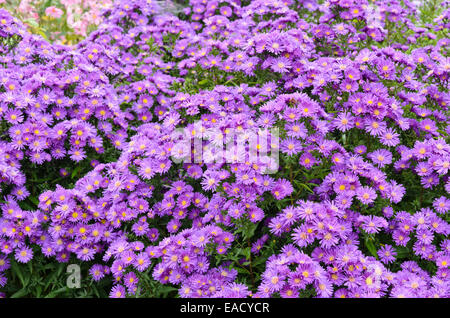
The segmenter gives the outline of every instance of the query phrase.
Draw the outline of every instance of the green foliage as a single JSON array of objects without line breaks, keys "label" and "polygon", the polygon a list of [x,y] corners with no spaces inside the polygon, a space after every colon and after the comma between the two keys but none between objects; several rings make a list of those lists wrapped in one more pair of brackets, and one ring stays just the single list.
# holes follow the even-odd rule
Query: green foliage
[{"label": "green foliage", "polygon": [[[36,255],[34,261],[26,264],[20,264],[13,260],[11,263],[11,271],[8,271],[8,283],[4,290],[12,298],[25,298],[29,297],[36,298],[79,298],[108,297],[108,292],[111,287],[111,283],[109,279],[103,279],[102,281],[95,283],[88,274],[88,264],[73,259],[68,263],[57,263],[51,258],[46,258],[42,255]],[[80,288],[71,288],[67,287],[67,281],[70,273],[66,273],[68,264],[78,264],[81,268],[81,277]]]}]

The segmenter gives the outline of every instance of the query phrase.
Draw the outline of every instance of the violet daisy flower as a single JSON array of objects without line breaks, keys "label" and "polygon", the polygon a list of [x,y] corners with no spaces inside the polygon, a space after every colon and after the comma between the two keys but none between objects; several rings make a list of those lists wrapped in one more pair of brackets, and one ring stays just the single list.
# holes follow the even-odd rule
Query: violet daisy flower
[{"label": "violet daisy flower", "polygon": [[126,292],[125,287],[119,284],[117,285],[116,285],[112,288],[110,293],[109,296],[111,298],[125,298],[126,296]]},{"label": "violet daisy flower", "polygon": [[23,263],[28,263],[33,257],[33,252],[31,248],[24,246],[24,247],[17,250],[16,249],[15,257],[18,262]]},{"label": "violet daisy flower", "polygon": [[364,186],[363,187],[359,187],[356,191],[357,198],[364,204],[369,204],[373,202],[376,198],[377,197],[376,192],[373,188]]},{"label": "violet daisy flower", "polygon": [[368,156],[373,162],[381,168],[391,163],[392,163],[392,154],[388,150],[382,149],[378,149],[373,152],[369,153]]},{"label": "violet daisy flower", "polygon": [[390,245],[387,244],[383,246],[377,251],[378,256],[379,256],[381,261],[386,264],[390,263],[395,261],[397,253],[396,252],[394,248]]}]

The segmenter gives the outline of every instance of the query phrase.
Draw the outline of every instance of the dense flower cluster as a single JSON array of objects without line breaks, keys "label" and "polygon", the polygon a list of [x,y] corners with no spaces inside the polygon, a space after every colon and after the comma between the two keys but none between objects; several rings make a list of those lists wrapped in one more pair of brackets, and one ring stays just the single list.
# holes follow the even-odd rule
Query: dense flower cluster
[{"label": "dense flower cluster", "polygon": [[[117,1],[101,15],[104,22],[75,48],[53,45],[27,32],[23,25],[4,10],[0,11],[0,136],[0,210],[0,273],[7,271],[11,262],[28,263],[37,252],[61,262],[75,261],[88,264],[93,281],[112,278],[111,298],[141,294],[147,279],[177,287],[180,297],[450,297],[450,228],[448,221],[450,182],[449,106],[448,79],[450,73],[449,40],[441,34],[448,26],[448,5],[432,25],[418,26],[411,22],[419,18],[415,5],[406,1],[292,1],[216,1],[192,0],[181,10],[176,4],[163,6],[152,0]],[[255,162],[249,157],[250,145],[242,149],[226,136],[232,131],[245,139],[255,132],[258,151],[263,143],[280,157],[261,157]],[[39,192],[28,187],[48,162],[59,172],[61,179]],[[89,170],[72,183],[67,181],[68,167],[89,163]],[[225,150],[225,162],[221,150],[223,138],[233,145]],[[0,274],[0,287],[7,284],[6,274]],[[395,38],[401,30],[408,30],[408,37]],[[196,146],[201,152],[191,150],[191,140]]]}]

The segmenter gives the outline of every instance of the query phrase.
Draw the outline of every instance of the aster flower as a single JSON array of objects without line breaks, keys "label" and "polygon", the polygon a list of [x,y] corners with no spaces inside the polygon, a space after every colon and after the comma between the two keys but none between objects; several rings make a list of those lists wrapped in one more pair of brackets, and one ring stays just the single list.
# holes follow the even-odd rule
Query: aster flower
[{"label": "aster flower", "polygon": [[386,264],[390,263],[394,261],[397,254],[394,248],[390,245],[386,244],[379,249],[377,253],[380,258],[381,261]]},{"label": "aster flower", "polygon": [[202,187],[206,190],[215,190],[218,185],[219,181],[218,174],[214,172],[211,172],[203,175],[202,183]]},{"label": "aster flower", "polygon": [[308,169],[310,169],[313,165],[317,164],[317,160],[316,159],[311,153],[307,152],[306,152],[302,154],[299,159],[299,164],[303,166]]},{"label": "aster flower", "polygon": [[9,123],[14,124],[22,123],[24,119],[22,112],[16,109],[10,109],[4,114],[5,118]]},{"label": "aster flower", "polygon": [[289,195],[293,192],[293,188],[289,181],[284,179],[278,179],[280,180],[276,181],[271,191],[274,196],[279,200]]},{"label": "aster flower", "polygon": [[368,154],[368,156],[374,163],[380,167],[384,167],[384,166],[389,164],[392,163],[392,154],[388,150],[382,149],[380,149]]},{"label": "aster flower", "polygon": [[365,126],[365,130],[367,130],[370,134],[374,136],[378,136],[382,135],[385,131],[386,130],[386,126],[385,122],[376,120],[367,120]]},{"label": "aster flower", "polygon": [[435,170],[438,175],[443,175],[447,173],[450,169],[450,158],[446,157],[442,158],[439,158],[435,161],[433,166]]},{"label": "aster flower", "polygon": [[301,149],[302,148],[300,143],[298,140],[291,138],[287,138],[281,142],[280,149],[283,152],[291,156],[298,153]]},{"label": "aster flower", "polygon": [[106,276],[102,265],[98,264],[94,264],[90,269],[89,272],[91,276],[94,281],[99,281]]},{"label": "aster flower", "polygon": [[370,215],[371,216],[363,216],[361,217],[362,221],[362,227],[366,232],[370,234],[379,232],[381,228],[383,228],[387,227],[387,223],[385,219],[381,217],[378,217]]},{"label": "aster flower", "polygon": [[139,280],[134,272],[131,271],[124,276],[123,280],[125,285],[129,291],[133,291],[133,290],[137,285],[139,281]]},{"label": "aster flower", "polygon": [[382,143],[387,146],[394,146],[398,145],[400,141],[399,139],[399,135],[392,129],[391,128],[387,128],[383,133],[380,138],[381,143]]},{"label": "aster flower", "polygon": [[33,257],[33,252],[30,247],[24,247],[16,251],[15,257],[18,262],[23,263],[28,263]]},{"label": "aster flower", "polygon": [[292,137],[301,138],[306,138],[308,132],[305,126],[302,122],[291,122],[287,124],[286,124],[285,128],[287,131],[288,136]]},{"label": "aster flower", "polygon": [[450,209],[450,200],[447,198],[443,196],[441,196],[433,201],[433,206],[438,213],[441,214],[446,214]]},{"label": "aster flower", "polygon": [[125,287],[119,284],[117,285],[116,285],[112,288],[110,293],[109,296],[111,298],[125,298],[126,296],[126,292]]},{"label": "aster flower", "polygon": [[291,62],[290,60],[282,56],[282,57],[277,58],[272,61],[271,69],[276,72],[281,73],[285,73],[292,67]]},{"label": "aster flower", "polygon": [[346,131],[352,128],[353,126],[353,116],[347,113],[341,113],[334,121],[337,128],[341,131]]},{"label": "aster flower", "polygon": [[373,203],[377,196],[376,193],[374,189],[370,187],[363,186],[363,187],[358,188],[356,192],[357,198],[364,204],[368,204]]},{"label": "aster flower", "polygon": [[70,157],[73,160],[77,162],[81,161],[82,160],[87,157],[86,156],[85,151],[83,149],[79,149],[75,148],[69,151]]}]

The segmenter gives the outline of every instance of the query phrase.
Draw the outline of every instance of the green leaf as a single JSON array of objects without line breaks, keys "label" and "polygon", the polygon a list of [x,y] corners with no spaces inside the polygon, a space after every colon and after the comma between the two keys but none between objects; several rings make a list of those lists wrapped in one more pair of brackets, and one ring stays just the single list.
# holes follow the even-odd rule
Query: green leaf
[{"label": "green leaf", "polygon": [[42,291],[42,286],[38,285],[36,288],[36,298],[40,298]]},{"label": "green leaf", "polygon": [[163,287],[159,287],[158,290],[159,294],[165,296],[166,296],[171,292],[177,291],[178,289],[171,286],[165,286]]},{"label": "green leaf", "polygon": [[248,247],[246,248],[241,250],[241,255],[243,255],[247,260],[250,259],[251,249],[252,248]]},{"label": "green leaf", "polygon": [[250,238],[254,236],[254,233],[257,227],[257,224],[255,224],[249,221],[249,222],[244,225],[242,229],[243,236],[244,240],[250,239]]},{"label": "green leaf", "polygon": [[39,28],[39,25],[36,20],[29,18],[30,19],[25,19],[24,22],[25,23],[34,28]]},{"label": "green leaf", "polygon": [[266,262],[266,258],[264,257],[258,257],[257,259],[252,261],[252,263],[253,267],[257,266],[261,264],[265,264]]},{"label": "green leaf", "polygon": [[47,298],[53,298],[58,295],[66,291],[67,291],[68,288],[65,286],[63,287],[58,289],[54,291],[53,291],[44,297]]},{"label": "green leaf", "polygon": [[72,172],[71,176],[72,180],[78,173],[81,169],[81,166],[77,166]]},{"label": "green leaf", "polygon": [[27,264],[29,272],[30,272],[30,276],[31,274],[32,276],[33,270],[32,262],[28,262]]},{"label": "green leaf", "polygon": [[302,187],[306,189],[308,191],[312,193],[314,193],[312,189],[306,184],[299,182],[298,184]]},{"label": "green leaf", "polygon": [[238,273],[245,274],[249,274],[249,271],[245,269],[240,267],[236,267],[235,269],[236,269]]},{"label": "green leaf", "polygon": [[409,253],[409,249],[406,247],[405,247],[400,246],[396,248],[397,256],[398,259],[402,259],[408,257]]},{"label": "green leaf", "polygon": [[199,87],[200,86],[206,86],[209,82],[209,80],[208,79],[204,79],[198,82]]},{"label": "green leaf", "polygon": [[19,265],[15,262],[12,262],[11,265],[12,270],[18,277],[22,285],[22,287],[24,287],[26,286],[23,274],[21,270]]},{"label": "green leaf", "polygon": [[34,210],[34,208],[30,205],[24,201],[23,201],[19,203],[19,206],[23,209],[30,210]]},{"label": "green leaf", "polygon": [[98,290],[95,285],[92,285],[93,290],[96,296],[99,298],[101,297],[98,291]]},{"label": "green leaf", "polygon": [[50,276],[47,277],[45,286],[45,290],[51,285],[49,284],[55,283],[56,280],[55,279],[58,275],[58,273],[57,272],[53,272]]},{"label": "green leaf", "polygon": [[378,259],[377,249],[376,248],[372,240],[368,237],[366,237],[365,240],[365,244],[370,253],[376,258]]},{"label": "green leaf", "polygon": [[12,295],[11,294],[11,298],[20,298],[28,294],[28,292],[26,288],[23,288],[21,289]]},{"label": "green leaf", "polygon": [[34,203],[36,206],[39,205],[39,202],[38,198],[37,198],[34,196],[30,196],[28,197],[30,201]]}]

